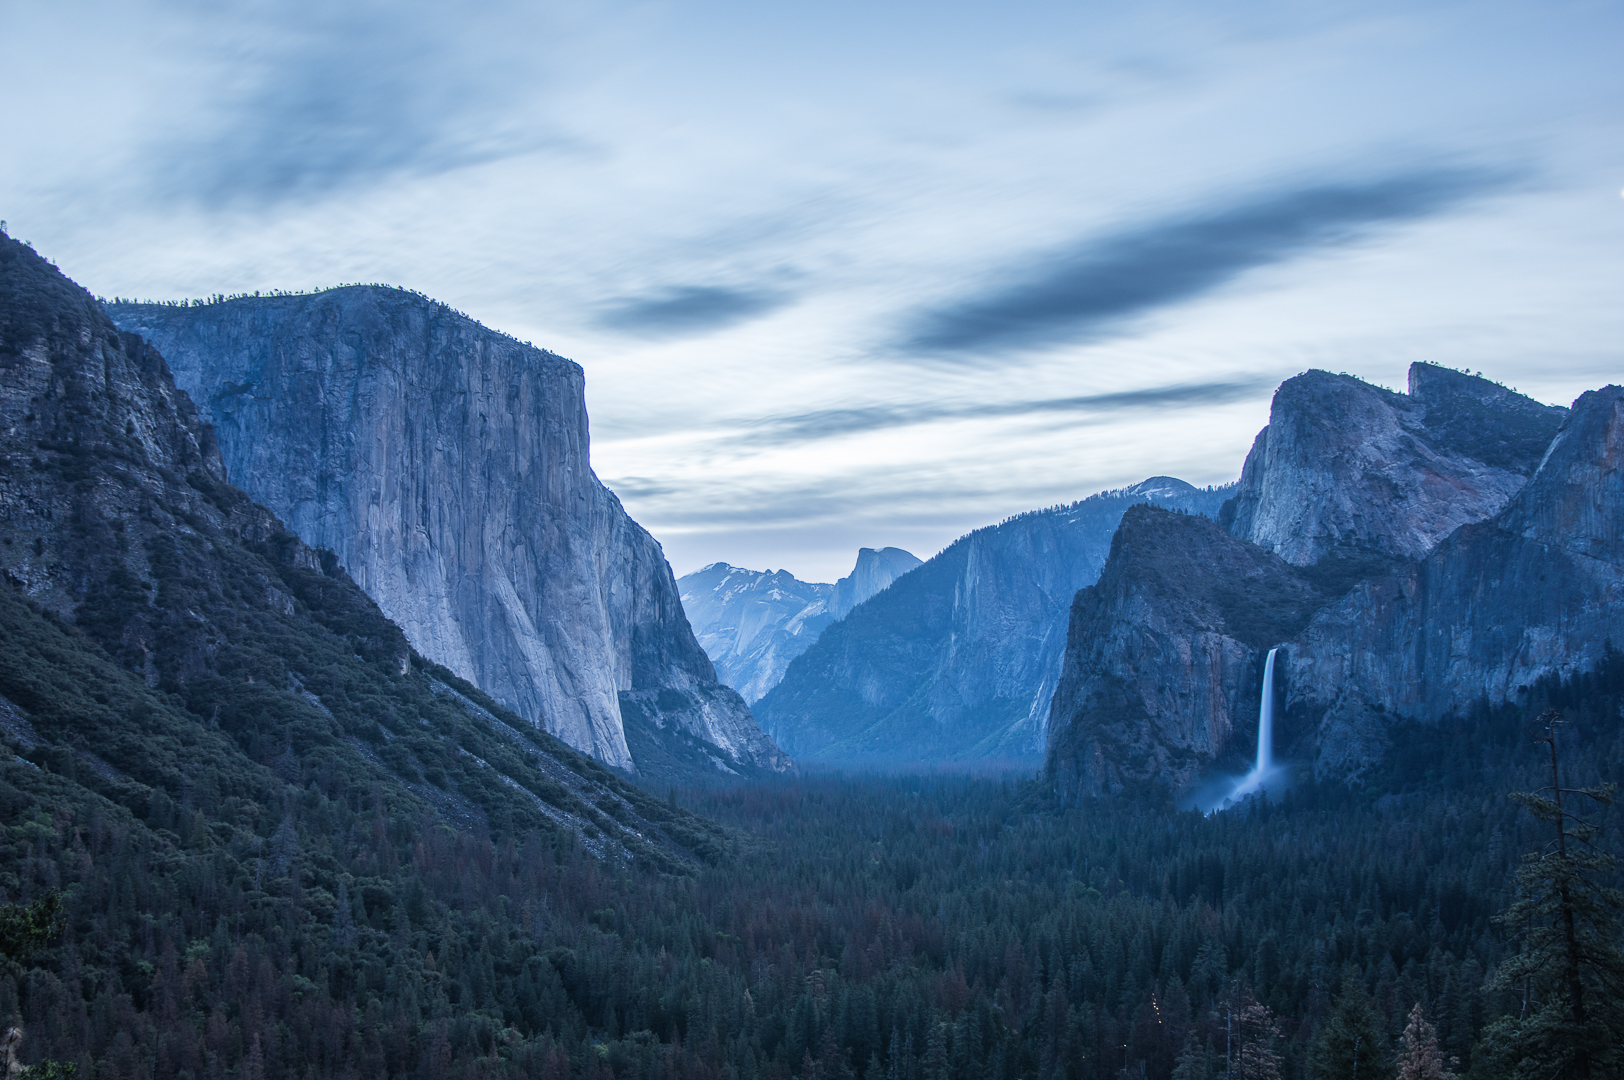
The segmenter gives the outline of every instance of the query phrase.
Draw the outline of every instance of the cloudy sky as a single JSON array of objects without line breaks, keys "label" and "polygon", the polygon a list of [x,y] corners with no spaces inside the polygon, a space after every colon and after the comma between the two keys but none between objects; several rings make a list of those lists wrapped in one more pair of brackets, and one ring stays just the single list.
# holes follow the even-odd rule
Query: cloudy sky
[{"label": "cloudy sky", "polygon": [[94,293],[157,299],[376,280],[416,288],[585,366],[597,472],[662,542],[679,574],[716,559],[828,581],[849,569],[856,547],[896,544],[926,557],[969,528],[1162,473],[1209,485],[1234,479],[1279,380],[1316,366],[1400,388],[1412,360],[1470,368],[1554,403],[1624,374],[1624,6],[1616,2],[1189,3],[713,2],[224,0],[0,1],[0,217]]}]

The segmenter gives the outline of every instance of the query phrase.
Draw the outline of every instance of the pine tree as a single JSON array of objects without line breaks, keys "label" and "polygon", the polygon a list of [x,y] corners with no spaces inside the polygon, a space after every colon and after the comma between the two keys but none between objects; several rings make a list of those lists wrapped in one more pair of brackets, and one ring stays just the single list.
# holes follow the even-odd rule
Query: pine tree
[{"label": "pine tree", "polygon": [[1211,1080],[1213,1069],[1214,1054],[1210,1041],[1205,1044],[1198,1042],[1195,1033],[1191,1032],[1187,1038],[1185,1046],[1177,1060],[1171,1076],[1172,1080]]},{"label": "pine tree", "polygon": [[1237,1025],[1239,1034],[1236,1073],[1243,1080],[1280,1080],[1280,1055],[1271,1049],[1280,1034],[1278,1021],[1267,1007],[1254,1001],[1249,1001],[1239,1011]]},{"label": "pine tree", "polygon": [[1398,1060],[1398,1080],[1456,1080],[1456,1074],[1446,1067],[1439,1047],[1435,1028],[1425,1020],[1420,1003],[1416,1002],[1410,1013],[1402,1038],[1402,1047]]},{"label": "pine tree", "polygon": [[1563,805],[1563,796],[1582,796],[1602,805],[1613,802],[1615,786],[1572,788],[1562,786],[1557,753],[1558,714],[1549,709],[1539,717],[1545,731],[1534,739],[1549,748],[1551,783],[1538,791],[1510,795],[1540,820],[1551,823],[1554,837],[1543,849],[1525,854],[1517,875],[1519,898],[1496,920],[1522,938],[1522,950],[1499,967],[1494,985],[1516,991],[1523,1002],[1519,1017],[1503,1017],[1487,1026],[1474,1053],[1474,1074],[1546,1080],[1612,1075],[1624,1061],[1624,962],[1617,913],[1624,900],[1617,889],[1601,884],[1612,875],[1617,861],[1593,843],[1598,828]]},{"label": "pine tree", "polygon": [[0,905],[0,956],[12,960],[20,960],[43,948],[62,934],[67,922],[60,892],[53,890],[39,900],[30,905],[12,904]]},{"label": "pine tree", "polygon": [[1309,1055],[1309,1075],[1315,1080],[1394,1080],[1395,1075],[1380,1014],[1361,984],[1354,979],[1346,979],[1347,988],[1337,1001],[1328,1020],[1315,1037]]}]

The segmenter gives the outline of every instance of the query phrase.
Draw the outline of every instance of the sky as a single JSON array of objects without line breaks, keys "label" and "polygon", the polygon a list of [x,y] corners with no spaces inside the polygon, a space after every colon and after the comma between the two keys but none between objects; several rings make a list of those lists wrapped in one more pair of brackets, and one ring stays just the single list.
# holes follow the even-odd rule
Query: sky
[{"label": "sky", "polygon": [[1279,382],[1311,367],[1346,372],[1399,390],[1418,359],[1471,370],[1561,405],[1624,372],[1624,2],[1199,3],[713,2],[221,0],[0,1],[0,219],[95,294],[152,300],[378,281],[416,289],[584,366],[595,471],[661,543],[679,575],[716,560],[828,582],[849,571],[858,546],[902,546],[925,558],[973,527],[1163,474],[1203,485],[1234,481]]}]

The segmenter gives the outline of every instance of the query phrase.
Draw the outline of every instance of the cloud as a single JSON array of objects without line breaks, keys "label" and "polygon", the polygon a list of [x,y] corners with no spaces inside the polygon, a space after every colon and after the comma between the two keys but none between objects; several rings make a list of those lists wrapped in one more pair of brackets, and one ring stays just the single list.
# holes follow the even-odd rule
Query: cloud
[{"label": "cloud", "polygon": [[1325,183],[1275,191],[1203,212],[1179,216],[1083,240],[1047,257],[1013,284],[913,315],[896,349],[905,355],[951,359],[970,352],[1017,351],[1092,340],[1122,331],[1128,322],[1163,308],[1192,300],[1225,285],[1245,272],[1358,238],[1376,228],[1442,213],[1463,201],[1506,184],[1506,172],[1471,168],[1437,168],[1404,173],[1372,181]]},{"label": "cloud", "polygon": [[685,336],[706,333],[762,315],[788,302],[787,296],[775,292],[707,286],[683,286],[669,289],[651,296],[624,299],[608,306],[596,320],[601,326],[622,332],[650,336]]},{"label": "cloud", "polygon": [[363,187],[400,175],[429,175],[570,141],[518,117],[520,104],[535,90],[537,58],[522,62],[503,48],[527,34],[487,35],[492,19],[512,19],[513,11],[488,10],[485,18],[454,19],[424,4],[385,5],[377,0],[335,5],[296,0],[273,4],[250,1],[221,6],[192,29],[200,38],[193,57],[206,55],[220,65],[210,74],[205,107],[174,103],[184,133],[158,139],[147,147],[147,164],[162,195],[212,206],[235,204],[262,206]]},{"label": "cloud", "polygon": [[1175,385],[1073,397],[975,404],[919,403],[822,410],[764,418],[748,424],[750,429],[728,441],[756,446],[788,445],[886,429],[957,420],[1052,414],[1104,414],[1130,409],[1150,409],[1207,406],[1241,400],[1274,386],[1278,380],[1271,377]]}]

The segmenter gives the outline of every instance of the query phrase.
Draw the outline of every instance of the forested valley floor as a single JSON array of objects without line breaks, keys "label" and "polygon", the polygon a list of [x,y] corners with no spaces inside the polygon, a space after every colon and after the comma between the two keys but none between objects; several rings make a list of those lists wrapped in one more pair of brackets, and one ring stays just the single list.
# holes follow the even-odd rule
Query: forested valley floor
[{"label": "forested valley floor", "polygon": [[[540,1077],[544,1080],[1080,1080],[1084,1078],[1344,1075],[1332,1059],[1341,1038],[1365,1056],[1359,1077],[1392,1076],[1417,1004],[1456,1072],[1491,1075],[1480,1038],[1494,1019],[1521,1011],[1520,989],[1492,979],[1519,941],[1492,917],[1513,902],[1520,856],[1545,844],[1549,830],[1506,796],[1545,782],[1524,709],[1483,710],[1453,725],[1402,732],[1393,763],[1358,791],[1303,782],[1281,797],[1206,818],[1150,800],[1057,807],[1028,779],[819,777],[671,797],[722,826],[683,870],[596,858],[579,844],[498,828],[457,832],[433,817],[393,817],[382,799],[326,773],[300,774],[281,746],[253,747],[267,761],[283,756],[284,802],[229,830],[213,823],[229,793],[193,789],[135,813],[81,786],[52,760],[0,764],[0,895],[16,903],[61,890],[68,917],[58,940],[0,974],[0,1015],[21,1018],[27,1059],[76,1063],[81,1078]],[[1615,657],[1600,672],[1539,688],[1538,697],[1568,712],[1563,763],[1575,784],[1608,781],[1624,759],[1624,665]],[[1613,809],[1601,808],[1603,848],[1624,838]]]}]

